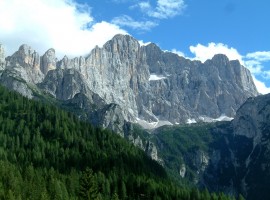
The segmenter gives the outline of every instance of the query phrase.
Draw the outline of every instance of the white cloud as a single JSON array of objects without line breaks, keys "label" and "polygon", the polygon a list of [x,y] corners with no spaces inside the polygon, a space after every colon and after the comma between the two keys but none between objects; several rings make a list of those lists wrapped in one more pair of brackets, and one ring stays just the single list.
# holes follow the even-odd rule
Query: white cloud
[{"label": "white cloud", "polygon": [[184,0],[157,0],[156,8],[150,5],[149,1],[144,1],[137,4],[137,5],[141,10],[143,12],[147,14],[148,16],[159,19],[166,19],[174,17],[183,13],[183,12],[186,7],[186,3],[185,5]]},{"label": "white cloud", "polygon": [[246,60],[245,59],[244,64],[251,72],[251,73],[256,74],[261,74],[263,69],[263,67],[260,62],[259,62],[255,60]]},{"label": "white cloud", "polygon": [[125,3],[131,1],[129,0],[111,0],[115,3]]},{"label": "white cloud", "polygon": [[148,11],[152,9],[150,3],[148,2],[142,2],[138,3],[138,5],[142,11]]},{"label": "white cloud", "polygon": [[[127,27],[131,28],[135,30],[144,31],[148,31],[155,27],[159,25],[158,20],[172,18],[183,13],[183,12],[186,7],[184,0],[157,0],[155,6],[152,6],[150,2],[148,1],[143,0],[129,7],[131,10],[139,8],[142,13],[146,16],[146,19],[140,20],[133,19],[133,18],[127,15],[124,15],[116,17],[112,20],[112,23],[117,25],[121,27]],[[129,0],[112,0],[116,3],[124,3],[128,1]]]},{"label": "white cloud", "polygon": [[78,4],[71,0],[37,0],[33,1],[25,0],[0,0],[0,42],[3,43],[6,48],[7,55],[14,53],[23,42],[31,46],[41,54],[51,47],[55,48],[57,56],[62,56],[66,54],[70,56],[86,55],[93,48],[97,45],[101,46],[115,35],[119,33],[126,34],[126,31],[122,30],[118,26],[104,21],[100,22],[95,22],[93,18],[90,14],[91,9],[87,6]]},{"label": "white cloud", "polygon": [[264,66],[264,64],[269,63],[270,59],[270,51],[257,51],[259,52],[248,53],[244,58],[244,62],[246,67],[255,75],[260,76],[265,79],[270,79],[270,70],[266,70]]},{"label": "white cloud", "polygon": [[263,77],[266,79],[270,79],[270,70],[266,71],[263,72]]},{"label": "white cloud", "polygon": [[265,85],[265,83],[259,80],[254,76],[252,76],[253,78],[254,84],[255,84],[257,89],[259,93],[263,94],[267,94],[270,93],[270,88]]},{"label": "white cloud", "polygon": [[136,21],[132,18],[131,17],[126,15],[121,15],[123,16],[115,17],[112,21],[112,23],[118,25],[122,27],[129,27],[133,29],[138,30],[147,31],[154,27],[158,25],[158,24],[152,21]]},{"label": "white cloud", "polygon": [[248,53],[246,56],[247,59],[251,59],[255,60],[263,62],[261,61],[270,61],[270,51],[260,51],[258,52]]},{"label": "white cloud", "polygon": [[206,46],[199,44],[198,44],[195,46],[190,46],[190,51],[196,56],[192,59],[199,60],[204,63],[207,59],[211,59],[215,54],[225,54],[229,59],[230,60],[239,60],[242,65],[243,63],[242,57],[235,48],[229,47],[227,45],[220,43],[215,43],[211,42]]},{"label": "white cloud", "polygon": [[175,49],[172,49],[171,52],[177,54],[182,57],[186,57],[184,53]]}]

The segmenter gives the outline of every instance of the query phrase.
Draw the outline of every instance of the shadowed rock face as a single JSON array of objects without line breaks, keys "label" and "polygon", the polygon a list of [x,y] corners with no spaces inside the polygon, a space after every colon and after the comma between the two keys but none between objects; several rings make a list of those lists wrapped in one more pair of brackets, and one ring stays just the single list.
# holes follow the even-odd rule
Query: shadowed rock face
[{"label": "shadowed rock face", "polygon": [[212,151],[210,155],[209,165],[203,179],[201,180],[202,184],[212,190],[222,190],[228,193],[234,194],[241,193],[248,199],[269,199],[270,195],[269,189],[270,171],[269,165],[270,157],[270,94],[250,98],[239,108],[233,121],[224,126],[217,129],[213,134],[222,136],[211,145]]},{"label": "shadowed rock face", "polygon": [[237,111],[234,120],[227,122],[211,123],[199,123],[192,125],[166,126],[158,128],[152,131],[151,140],[155,154],[150,154],[154,160],[158,155],[158,159],[163,161],[165,167],[174,172],[174,176],[180,180],[184,179],[192,182],[203,188],[207,188],[211,191],[221,192],[236,196],[241,193],[247,200],[260,199],[258,200],[270,199],[270,141],[270,94],[249,98]]},{"label": "shadowed rock face", "polygon": [[263,127],[264,127],[268,124],[270,115],[270,94],[266,94],[268,95],[262,95],[257,97],[249,98],[240,108],[237,113],[234,120],[233,121],[233,125],[235,132],[233,132],[237,135],[243,135],[249,138],[251,138],[258,142],[262,140],[263,134]]},{"label": "shadowed rock face", "polygon": [[[190,119],[198,120],[202,116],[217,118],[222,115],[233,117],[241,104],[248,98],[258,94],[249,71],[237,61],[229,61],[225,55],[217,55],[204,63],[189,60],[172,53],[163,51],[153,43],[142,47],[137,40],[127,35],[117,35],[101,47],[95,47],[88,56],[70,59],[65,56],[62,60],[57,61],[54,49],[50,49],[41,57],[27,45],[22,45],[18,51],[7,59],[1,81],[5,85],[20,92],[20,88],[12,86],[12,80],[15,81],[14,76],[10,74],[16,71],[16,77],[31,85],[38,85],[39,89],[44,89],[58,99],[65,100],[71,99],[78,93],[86,94],[90,91],[98,95],[107,104],[116,104],[123,110],[124,120],[134,122],[144,120],[149,122],[166,121],[173,123],[185,123]],[[7,77],[12,77],[9,82]]]}]

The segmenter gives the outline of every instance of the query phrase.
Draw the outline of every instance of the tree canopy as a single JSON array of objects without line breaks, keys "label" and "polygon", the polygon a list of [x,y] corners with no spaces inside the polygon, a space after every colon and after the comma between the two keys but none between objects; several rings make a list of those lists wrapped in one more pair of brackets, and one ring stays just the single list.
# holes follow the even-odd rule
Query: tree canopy
[{"label": "tree canopy", "polygon": [[109,131],[94,127],[88,123],[80,120],[72,114],[54,106],[23,97],[0,86],[0,199],[123,199],[195,199],[231,199],[223,194],[211,194],[207,191],[200,191],[186,187],[180,187],[169,179],[165,170],[156,162],[150,159],[144,152],[117,135]]}]

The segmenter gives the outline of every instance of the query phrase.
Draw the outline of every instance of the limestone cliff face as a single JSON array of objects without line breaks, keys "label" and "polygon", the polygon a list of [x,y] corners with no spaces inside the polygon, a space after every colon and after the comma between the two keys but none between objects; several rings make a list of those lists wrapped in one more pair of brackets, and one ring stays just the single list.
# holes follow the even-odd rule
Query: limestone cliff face
[{"label": "limestone cliff face", "polygon": [[36,84],[37,83],[41,82],[43,78],[43,74],[40,71],[40,59],[39,54],[30,47],[27,45],[22,45],[17,52],[16,52],[11,56],[7,59],[7,64],[6,69],[13,71],[18,70],[19,73],[17,75],[19,76],[28,83]]},{"label": "limestone cliff face", "polygon": [[146,80],[148,77],[147,73],[142,73],[138,71],[139,65],[142,67],[140,61],[140,46],[138,42],[131,37],[127,36],[117,35],[112,40],[108,42],[101,48],[97,47],[91,51],[90,55],[86,58],[85,71],[82,71],[88,82],[89,86],[93,91],[97,93],[108,103],[114,103],[119,105],[123,109],[127,110],[130,114],[124,117],[130,121],[134,121],[136,116],[138,118],[138,111],[137,104],[136,100],[138,92],[138,76],[145,76]]},{"label": "limestone cliff face", "polygon": [[55,70],[49,70],[44,80],[39,86],[40,88],[53,96],[58,99],[63,100],[67,100],[72,99],[75,95],[79,93],[86,94],[90,91],[89,90],[85,81],[81,73],[74,69],[67,69],[65,70],[59,69]]},{"label": "limestone cliff face", "polygon": [[48,71],[55,69],[56,69],[56,64],[57,60],[55,56],[55,50],[51,48],[47,51],[45,53],[41,58],[41,63],[40,70],[44,73],[42,74],[46,75]]},{"label": "limestone cliff face", "polygon": [[0,82],[4,85],[11,89],[18,91],[25,96],[30,97],[31,99],[33,91],[29,86],[30,85],[34,85],[42,81],[44,77],[44,76],[40,70],[40,58],[38,53],[34,51],[30,47],[26,45],[22,45],[17,52],[16,51],[13,55],[6,58],[5,66],[1,76]]},{"label": "limestone cliff face", "polygon": [[[122,111],[124,120],[132,122],[146,122],[159,124],[184,123],[191,119],[198,121],[203,117],[217,118],[222,115],[233,117],[237,108],[248,98],[258,94],[249,71],[237,61],[229,61],[225,55],[217,55],[204,63],[189,60],[172,53],[163,51],[153,43],[142,47],[137,40],[128,35],[117,35],[101,47],[95,47],[87,57],[81,57],[70,59],[65,56],[62,60],[57,61],[54,49],[50,49],[41,57],[27,45],[22,45],[16,53],[6,59],[6,66],[1,78],[1,82],[11,88],[23,93],[27,96],[32,97],[30,86],[38,85],[39,89],[44,90],[60,100],[70,100],[78,93],[86,94],[90,91],[98,95],[107,104],[117,104]],[[12,85],[14,81],[22,87],[16,87]]]},{"label": "limestone cliff face", "polygon": [[[213,118],[217,118],[222,115],[233,117],[236,111],[239,107],[247,98],[258,94],[249,71],[237,61],[229,61],[225,55],[217,55],[204,63],[189,60],[169,52],[164,52],[154,44],[150,44],[146,46],[140,46],[137,40],[127,35],[116,35],[113,39],[109,41],[101,48],[97,47],[85,58],[81,57],[72,59],[65,57],[60,61],[56,63],[57,67],[65,70],[70,69],[76,69],[82,76],[85,83],[90,90],[96,93],[108,104],[112,103],[117,104],[123,109],[125,114],[124,118],[128,121],[136,122],[138,118],[149,122],[168,121],[172,123],[185,123],[189,119],[200,120],[202,116]],[[58,90],[64,90],[65,85],[58,85]]]},{"label": "limestone cliff face", "polygon": [[123,131],[123,127],[125,127],[126,122],[123,116],[125,116],[122,109],[121,109],[119,105],[115,104],[110,104],[105,106],[100,109],[96,110],[91,116],[90,121],[91,121],[96,125],[112,130],[116,133],[123,137],[125,137],[125,132]]},{"label": "limestone cliff face", "polygon": [[250,72],[237,61],[229,61],[225,55],[215,55],[212,59],[202,63],[198,61],[191,61],[184,58],[180,57],[175,54],[161,51],[156,45],[151,44],[143,48],[146,53],[147,61],[149,68],[150,74],[154,74],[161,78],[157,80],[150,81],[150,88],[142,93],[144,97],[149,91],[155,94],[143,103],[147,109],[152,111],[155,116],[160,116],[161,119],[166,119],[172,122],[183,122],[190,118],[198,120],[200,116],[206,116],[216,118],[223,114],[231,117],[235,116],[235,112],[239,107],[248,97],[258,95],[257,91],[251,77]]}]

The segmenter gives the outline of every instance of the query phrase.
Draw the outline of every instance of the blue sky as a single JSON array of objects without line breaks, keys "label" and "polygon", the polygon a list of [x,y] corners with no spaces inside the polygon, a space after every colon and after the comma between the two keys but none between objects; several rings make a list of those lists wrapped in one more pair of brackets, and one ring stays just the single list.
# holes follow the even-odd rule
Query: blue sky
[{"label": "blue sky", "polygon": [[265,0],[189,0],[66,0],[0,0],[0,42],[5,46],[7,56],[15,51],[21,44],[26,43],[42,54],[49,48],[54,47],[59,58],[66,54],[70,57],[85,55],[96,45],[101,46],[114,35],[118,33],[129,34],[144,43],[153,42],[159,45],[161,49],[171,51],[191,59],[197,59],[203,62],[217,53],[224,53],[231,59],[239,59],[243,65],[250,69],[257,87],[261,93],[270,93],[270,28],[269,24],[270,14],[270,2]]}]

